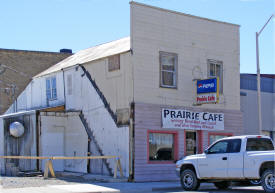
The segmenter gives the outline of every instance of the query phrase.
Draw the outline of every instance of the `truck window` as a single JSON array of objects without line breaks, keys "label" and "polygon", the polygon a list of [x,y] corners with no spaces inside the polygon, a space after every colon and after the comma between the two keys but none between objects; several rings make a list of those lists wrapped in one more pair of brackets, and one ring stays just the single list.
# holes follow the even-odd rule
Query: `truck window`
[{"label": "truck window", "polygon": [[241,144],[241,139],[231,139],[233,140],[229,140],[229,149],[228,153],[236,153],[240,152]]},{"label": "truck window", "polygon": [[220,141],[218,142],[211,147],[210,148],[208,151],[208,154],[212,154],[223,153],[227,153],[227,151],[229,143],[228,141]]},{"label": "truck window", "polygon": [[248,138],[247,141],[246,151],[263,151],[274,150],[274,147],[270,139],[264,138]]}]

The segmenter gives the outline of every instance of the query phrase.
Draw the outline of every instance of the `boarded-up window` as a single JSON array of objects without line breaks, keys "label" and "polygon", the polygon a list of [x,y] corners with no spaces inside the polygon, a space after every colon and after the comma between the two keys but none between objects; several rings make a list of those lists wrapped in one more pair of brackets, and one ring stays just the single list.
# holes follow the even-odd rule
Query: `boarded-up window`
[{"label": "boarded-up window", "polygon": [[209,60],[207,61],[208,63],[208,77],[211,78],[219,78],[219,93],[223,93],[223,65],[222,61],[213,60]]},{"label": "boarded-up window", "polygon": [[70,75],[67,75],[67,93],[68,95],[72,95],[72,88],[73,90],[72,85],[72,74],[68,74]]},{"label": "boarded-up window", "polygon": [[177,54],[170,53],[164,52],[160,52],[160,86],[163,87],[176,88],[177,86],[177,66],[178,58]]},{"label": "boarded-up window", "polygon": [[108,59],[108,69],[109,73],[111,71],[119,70],[120,68],[120,55],[118,54],[119,55],[110,56]]}]

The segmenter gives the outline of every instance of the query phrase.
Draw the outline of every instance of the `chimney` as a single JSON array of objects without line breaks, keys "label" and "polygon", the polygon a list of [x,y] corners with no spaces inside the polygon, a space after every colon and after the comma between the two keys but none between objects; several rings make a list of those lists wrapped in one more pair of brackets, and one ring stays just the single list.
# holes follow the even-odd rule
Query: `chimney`
[{"label": "chimney", "polygon": [[67,49],[63,48],[65,49],[60,49],[60,53],[67,53],[72,54],[72,49]]}]

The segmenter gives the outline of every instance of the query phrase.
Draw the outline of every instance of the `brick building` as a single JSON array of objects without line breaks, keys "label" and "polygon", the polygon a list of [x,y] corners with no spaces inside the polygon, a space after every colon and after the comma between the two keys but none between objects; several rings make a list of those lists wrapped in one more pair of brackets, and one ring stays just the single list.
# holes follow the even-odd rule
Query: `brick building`
[{"label": "brick building", "polygon": [[[30,81],[33,76],[41,72],[60,61],[67,57],[71,55],[71,53],[61,52],[52,52],[30,51],[24,50],[4,49],[0,49],[0,114],[4,113],[12,103],[13,98],[16,99],[19,94],[23,91]],[[13,95],[13,86],[16,86],[14,90],[14,97]]]}]

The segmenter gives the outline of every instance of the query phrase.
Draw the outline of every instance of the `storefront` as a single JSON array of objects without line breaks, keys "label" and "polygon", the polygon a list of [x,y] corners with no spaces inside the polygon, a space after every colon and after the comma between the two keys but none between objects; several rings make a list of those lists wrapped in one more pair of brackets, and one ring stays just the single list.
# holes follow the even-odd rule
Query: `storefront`
[{"label": "storefront", "polygon": [[135,181],[146,181],[150,178],[151,181],[167,180],[173,180],[177,179],[175,172],[175,161],[184,156],[191,155],[198,153],[202,153],[211,143],[218,139],[229,136],[243,134],[242,119],[242,114],[240,111],[232,110],[220,110],[193,108],[169,106],[139,103],[135,105],[135,170]]}]

